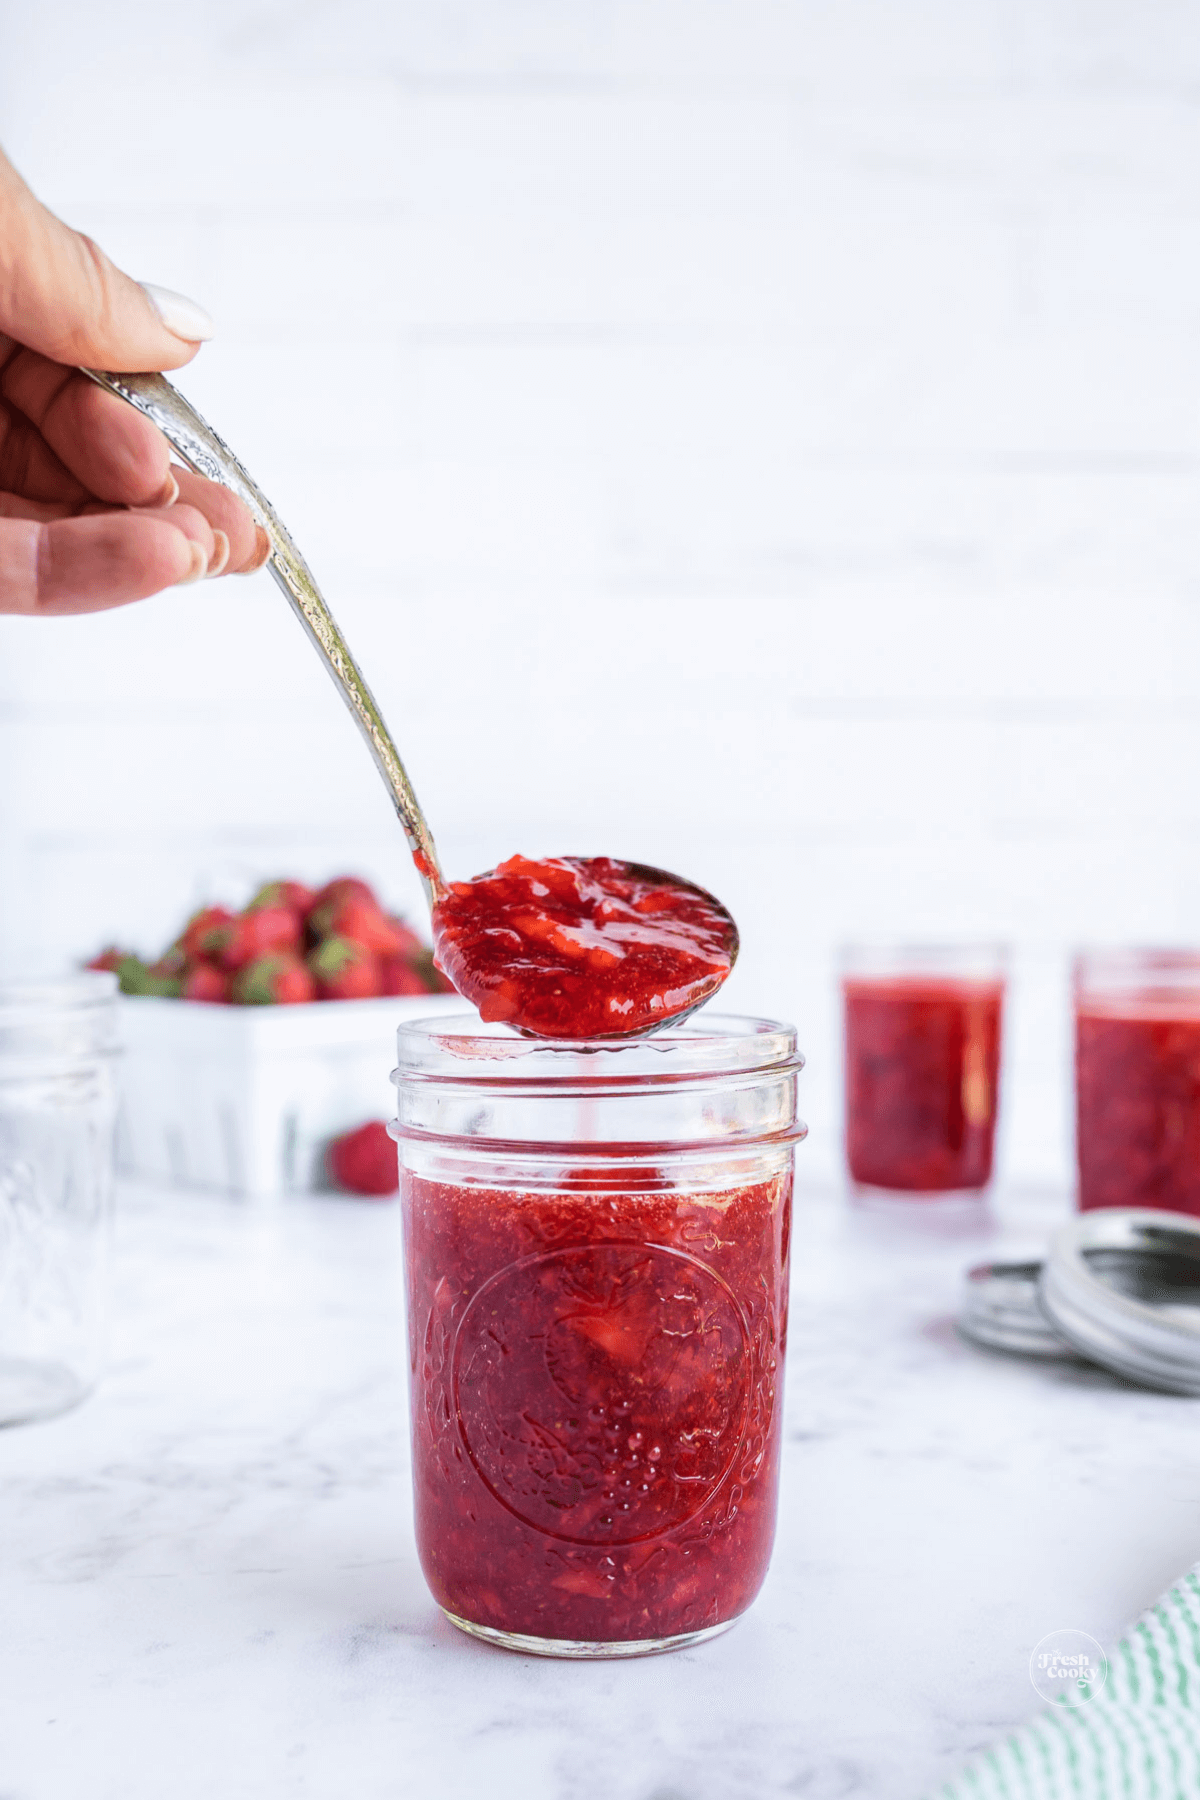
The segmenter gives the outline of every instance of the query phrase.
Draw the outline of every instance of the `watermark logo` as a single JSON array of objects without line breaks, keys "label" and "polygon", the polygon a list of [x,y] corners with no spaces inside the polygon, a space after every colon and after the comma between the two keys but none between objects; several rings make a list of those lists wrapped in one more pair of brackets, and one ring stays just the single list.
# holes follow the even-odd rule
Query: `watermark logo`
[{"label": "watermark logo", "polygon": [[1085,1632],[1069,1628],[1050,1633],[1036,1644],[1030,1660],[1030,1679],[1037,1693],[1047,1702],[1061,1707],[1078,1708],[1089,1704],[1103,1689],[1108,1677],[1108,1663],[1100,1643]]}]

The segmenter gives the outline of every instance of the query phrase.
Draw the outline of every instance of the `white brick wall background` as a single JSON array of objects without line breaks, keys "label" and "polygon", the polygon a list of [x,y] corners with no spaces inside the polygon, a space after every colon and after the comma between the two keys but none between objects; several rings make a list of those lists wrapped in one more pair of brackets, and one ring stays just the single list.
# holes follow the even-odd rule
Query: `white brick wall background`
[{"label": "white brick wall background", "polygon": [[[808,1053],[809,1170],[837,1166],[839,1079],[833,949],[845,936],[1006,937],[1016,948],[1002,1159],[1015,1179],[1066,1179],[1070,1157],[1066,955],[1078,940],[1193,941],[1200,937],[1200,107],[1200,4],[1186,0],[218,0],[170,10],[131,0],[0,3],[0,138],[46,200],[137,274],[194,295],[217,315],[220,336],[179,380],[271,493],[311,560],[393,724],[451,872],[472,873],[514,850],[625,853],[681,869],[729,899],[745,936],[730,1003],[797,1019]],[[78,956],[114,935],[154,947],[196,900],[272,873],[364,868],[410,908],[419,901],[385,797],[326,677],[266,576],[177,591],[118,615],[0,628],[4,963],[16,967]]]}]

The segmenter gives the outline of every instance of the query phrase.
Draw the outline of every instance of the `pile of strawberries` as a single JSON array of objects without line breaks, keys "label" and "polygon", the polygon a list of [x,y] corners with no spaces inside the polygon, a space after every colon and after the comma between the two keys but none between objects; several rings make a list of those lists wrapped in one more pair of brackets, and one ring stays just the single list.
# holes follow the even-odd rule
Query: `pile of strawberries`
[{"label": "pile of strawberries", "polygon": [[116,971],[123,992],[222,1004],[285,1004],[450,992],[451,986],[434,964],[432,951],[401,918],[385,913],[369,884],[357,878],[341,876],[315,891],[299,882],[282,879],[264,884],[240,913],[209,906],[194,914],[177,940],[154,963],[112,946],[86,966]]}]

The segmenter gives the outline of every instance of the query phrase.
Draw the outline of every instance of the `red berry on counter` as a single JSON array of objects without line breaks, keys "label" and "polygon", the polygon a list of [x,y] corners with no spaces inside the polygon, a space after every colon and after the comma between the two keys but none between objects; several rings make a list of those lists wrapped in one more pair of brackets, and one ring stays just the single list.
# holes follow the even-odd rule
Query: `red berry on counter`
[{"label": "red berry on counter", "polygon": [[231,998],[237,1004],[302,1004],[316,1000],[317,994],[314,979],[303,960],[293,952],[286,951],[262,956],[239,971],[232,982]]},{"label": "red berry on counter", "polygon": [[219,960],[226,969],[237,970],[270,953],[299,951],[302,944],[301,926],[296,914],[287,908],[275,906],[244,913],[233,920],[224,943],[219,952]]},{"label": "red berry on counter", "polygon": [[366,1196],[383,1197],[393,1194],[398,1188],[397,1150],[382,1121],[372,1121],[332,1141],[328,1151],[329,1171],[337,1185],[350,1192]]},{"label": "red berry on counter", "polygon": [[380,960],[372,950],[348,938],[334,936],[325,939],[308,957],[308,967],[316,981],[318,997],[324,1000],[379,997],[381,990]]},{"label": "red berry on counter", "polygon": [[183,981],[182,998],[198,1002],[224,1004],[230,1000],[230,976],[212,963],[201,962],[194,965]]}]

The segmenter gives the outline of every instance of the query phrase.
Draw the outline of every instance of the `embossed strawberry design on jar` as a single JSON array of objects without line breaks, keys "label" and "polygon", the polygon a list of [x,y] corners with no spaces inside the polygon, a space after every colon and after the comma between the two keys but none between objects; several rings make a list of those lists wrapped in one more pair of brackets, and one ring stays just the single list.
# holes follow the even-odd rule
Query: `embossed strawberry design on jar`
[{"label": "embossed strawberry design on jar", "polygon": [[805,1133],[794,1108],[800,1066],[791,1029],[758,1021],[702,1018],[652,1039],[590,1049],[521,1039],[470,1017],[401,1028],[397,1121],[407,1277],[416,1524],[421,1563],[434,1596],[456,1625],[503,1645],[555,1655],[632,1655],[670,1648],[725,1630],[753,1600],[766,1572],[774,1532],[787,1297],[787,1260],[794,1144]]}]

